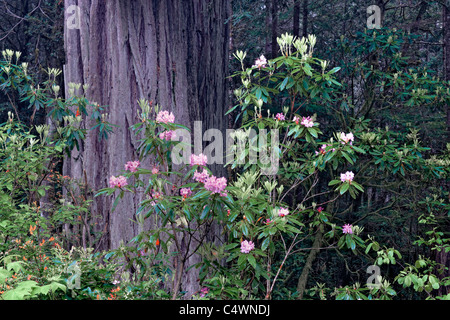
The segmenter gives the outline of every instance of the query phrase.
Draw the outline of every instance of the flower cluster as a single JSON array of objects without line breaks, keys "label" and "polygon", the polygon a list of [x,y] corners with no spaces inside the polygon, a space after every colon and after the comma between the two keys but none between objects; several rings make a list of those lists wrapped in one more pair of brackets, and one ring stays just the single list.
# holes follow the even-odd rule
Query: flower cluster
[{"label": "flower cluster", "polygon": [[353,234],[352,225],[348,224],[345,224],[343,227],[343,233],[346,234]]},{"label": "flower cluster", "polygon": [[205,287],[201,289],[200,293],[200,297],[204,297],[209,293],[209,289],[206,287]]},{"label": "flower cluster", "polygon": [[312,121],[311,117],[303,117],[301,122],[301,126],[302,125],[308,128],[309,128],[314,126],[314,122]]},{"label": "flower cluster", "polygon": [[306,127],[312,127],[314,126],[314,122],[312,121],[311,117],[302,117],[301,121],[300,122],[300,118],[296,116],[294,116],[293,121],[298,125],[300,124]]},{"label": "flower cluster", "polygon": [[155,189],[152,189],[150,194],[147,194],[147,199],[152,200],[150,204],[153,206],[157,205],[158,200],[162,198],[162,193],[154,190]]},{"label": "flower cluster", "polygon": [[109,184],[110,188],[114,188],[116,187],[120,188],[125,186],[128,185],[126,178],[123,176],[116,177],[112,176],[111,177],[109,181]]},{"label": "flower cluster", "polygon": [[198,156],[194,154],[192,154],[190,158],[190,165],[192,166],[196,165],[205,166],[207,163],[207,156],[203,154],[199,154]]},{"label": "flower cluster", "polygon": [[255,247],[254,242],[245,240],[241,242],[241,250],[240,248],[241,253],[248,253],[254,249]]},{"label": "flower cluster", "polygon": [[346,134],[342,132],[341,134],[340,132],[339,139],[340,139],[342,144],[348,144],[352,145],[353,141],[354,141],[354,137],[353,133],[350,133]]},{"label": "flower cluster", "polygon": [[[222,178],[218,178],[212,175],[210,176],[207,170],[205,169],[201,172],[196,171],[193,177],[197,182],[204,183],[204,188],[212,192],[213,195],[217,193],[224,197],[227,196],[227,192],[225,189],[227,186],[227,179],[223,177]],[[191,155],[190,162],[191,166],[198,165],[205,166],[207,162],[207,156],[202,154],[198,155]]]},{"label": "flower cluster", "polygon": [[285,115],[282,113],[277,113],[276,115],[276,119],[279,121],[284,121],[285,119]]},{"label": "flower cluster", "polygon": [[192,190],[189,188],[183,188],[181,189],[180,190],[180,195],[184,197],[185,198],[186,198],[192,195]]},{"label": "flower cluster", "polygon": [[[326,153],[326,148],[332,145],[323,144],[319,149],[318,151],[315,151],[315,155],[319,155],[320,154],[325,155],[327,152]],[[333,148],[329,150],[328,151],[329,153],[329,151],[333,152],[337,149]]]},{"label": "flower cluster", "polygon": [[205,183],[208,178],[209,178],[209,174],[207,170],[205,169],[201,172],[195,172],[194,175],[194,180],[201,183]]},{"label": "flower cluster", "polygon": [[280,208],[278,211],[278,215],[279,217],[283,217],[289,214],[289,210],[285,208]]},{"label": "flower cluster", "polygon": [[134,173],[135,171],[136,173],[137,169],[140,165],[140,161],[130,161],[125,164],[125,170],[129,171]]},{"label": "flower cluster", "polygon": [[175,118],[172,112],[170,113],[167,111],[160,111],[157,116],[156,118],[156,122],[165,123],[165,124],[170,123],[174,123],[175,119]]},{"label": "flower cluster", "polygon": [[262,68],[265,68],[267,65],[267,59],[263,56],[265,55],[261,55],[258,59],[255,60],[255,64],[252,66],[260,69]]},{"label": "flower cluster", "polygon": [[342,182],[349,182],[349,183],[353,181],[354,175],[355,174],[351,171],[347,171],[346,173],[341,173],[341,174],[340,178]]},{"label": "flower cluster", "polygon": [[161,133],[160,132],[159,138],[163,140],[169,141],[173,139],[171,138],[176,138],[176,132],[172,130],[167,130],[169,131],[165,131]]},{"label": "flower cluster", "polygon": [[207,178],[204,184],[205,189],[206,189],[212,192],[212,194],[216,194],[217,193],[221,195],[222,196],[227,196],[227,192],[225,189],[227,186],[227,179],[224,177],[218,178],[214,176],[209,176],[211,177]]},{"label": "flower cluster", "polygon": [[325,150],[327,146],[328,145],[324,144],[319,148],[319,151],[315,151],[316,156],[317,155],[322,154],[324,155],[326,152]]}]

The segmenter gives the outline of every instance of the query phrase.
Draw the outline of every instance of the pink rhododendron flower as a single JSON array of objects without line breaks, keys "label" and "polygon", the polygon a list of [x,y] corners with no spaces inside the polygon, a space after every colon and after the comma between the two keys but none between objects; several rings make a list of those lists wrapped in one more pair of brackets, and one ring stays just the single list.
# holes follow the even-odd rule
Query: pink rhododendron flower
[{"label": "pink rhododendron flower", "polygon": [[263,56],[265,55],[261,55],[258,59],[255,60],[255,65],[254,63],[253,67],[256,67],[260,69],[263,68],[265,68],[267,64],[267,59]]},{"label": "pink rhododendron flower", "polygon": [[345,224],[343,227],[343,233],[346,234],[353,234],[352,227],[353,226],[349,224]]},{"label": "pink rhododendron flower", "polygon": [[314,125],[314,123],[311,119],[311,117],[303,117],[301,123],[303,126],[308,127],[313,127]]},{"label": "pink rhododendron flower", "polygon": [[285,119],[285,115],[282,113],[277,113],[276,115],[276,119],[279,121],[284,121]]},{"label": "pink rhododendron flower", "polygon": [[339,137],[340,139],[342,144],[346,144],[347,143],[351,145],[353,145],[352,144],[354,140],[354,135],[351,133],[346,134],[342,132]]},{"label": "pink rhododendron flower", "polygon": [[116,187],[120,188],[125,186],[128,185],[126,178],[123,176],[116,177],[112,176],[111,177],[109,181],[109,184],[110,188],[114,188]]},{"label": "pink rhododendron flower", "polygon": [[[329,145],[323,144],[319,149],[318,151],[315,151],[315,154],[318,155],[320,154],[325,155],[327,152],[326,153],[326,148],[332,145]],[[333,148],[329,150],[328,151],[328,152],[331,151],[333,152],[337,149]]]},{"label": "pink rhododendron flower", "polygon": [[296,116],[294,116],[293,120],[298,126],[300,118]]},{"label": "pink rhododendron flower", "polygon": [[167,131],[160,133],[159,138],[163,140],[170,141],[171,139],[176,137],[176,132],[172,130],[168,130],[170,131]]},{"label": "pink rhododendron flower", "polygon": [[147,199],[152,200],[150,204],[153,206],[157,205],[158,201],[158,199],[162,198],[162,193],[154,190],[155,189],[152,189],[150,194],[147,194]]},{"label": "pink rhododendron flower", "polygon": [[208,294],[209,290],[207,287],[205,287],[201,289],[200,293],[200,297],[204,297]]},{"label": "pink rhododendron flower", "polygon": [[199,154],[198,156],[194,154],[192,154],[190,158],[190,165],[192,166],[196,165],[205,166],[207,163],[207,156],[203,154]]},{"label": "pink rhododendron flower", "polygon": [[170,113],[167,111],[160,111],[157,116],[156,118],[156,122],[165,123],[165,124],[170,123],[174,123],[175,119],[175,118],[172,112]]},{"label": "pink rhododendron flower", "polygon": [[285,208],[280,208],[278,211],[278,216],[283,217],[289,214],[289,210]]},{"label": "pink rhododendron flower", "polygon": [[346,173],[341,173],[341,174],[340,178],[342,182],[349,182],[349,183],[353,181],[354,175],[355,174],[351,171],[347,171]]},{"label": "pink rhododendron flower", "polygon": [[317,155],[321,154],[325,154],[326,153],[325,150],[327,146],[325,143],[324,145],[322,145],[319,149],[319,151],[315,151],[316,156]]},{"label": "pink rhododendron flower", "polygon": [[162,194],[161,192],[155,191],[153,188],[151,192],[151,196],[153,199],[157,199],[161,198]]},{"label": "pink rhododendron flower", "polygon": [[214,176],[210,176],[212,177],[207,178],[204,184],[205,189],[206,189],[212,192],[213,194],[218,193],[222,196],[226,196],[227,192],[226,194],[225,188],[227,187],[227,179],[223,177],[222,178],[218,178]]},{"label": "pink rhododendron flower", "polygon": [[209,178],[209,174],[207,170],[205,168],[201,173],[199,172],[195,172],[193,178],[198,182],[205,183],[208,178]]},{"label": "pink rhododendron flower", "polygon": [[153,167],[152,172],[152,174],[158,174],[159,173],[159,169],[157,167]]},{"label": "pink rhododendron flower", "polygon": [[320,214],[324,209],[322,207],[318,207],[317,210]]},{"label": "pink rhododendron flower", "polygon": [[241,250],[240,248],[241,253],[248,253],[253,250],[254,250],[255,246],[253,242],[245,240],[241,242]]},{"label": "pink rhododendron flower", "polygon": [[140,166],[140,161],[129,161],[125,166],[125,170],[127,170],[131,172],[136,172],[138,167]]},{"label": "pink rhododendron flower", "polygon": [[185,198],[186,198],[192,195],[192,190],[189,188],[183,188],[181,189],[180,190],[180,195],[184,197]]}]

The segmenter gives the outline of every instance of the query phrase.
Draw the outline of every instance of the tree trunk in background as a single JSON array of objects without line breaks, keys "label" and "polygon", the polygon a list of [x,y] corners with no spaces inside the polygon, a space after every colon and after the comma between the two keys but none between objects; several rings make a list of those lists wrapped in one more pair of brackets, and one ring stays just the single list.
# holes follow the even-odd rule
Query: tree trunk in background
[{"label": "tree trunk in background", "polygon": [[[108,186],[108,180],[111,175],[118,175],[127,161],[136,160],[137,137],[128,129],[138,121],[138,99],[145,98],[174,113],[177,122],[185,125],[193,130],[193,121],[203,121],[203,130],[216,128],[224,132],[227,101],[226,87],[229,29],[225,23],[231,8],[229,0],[194,0],[190,1],[168,0],[163,1],[153,0],[65,0],[65,9],[72,5],[78,5],[81,11],[81,30],[65,28],[65,45],[67,61],[65,68],[65,81],[90,85],[86,95],[91,101],[108,106],[109,122],[118,126],[108,140],[99,142],[95,131],[90,131],[79,152],[75,152],[64,166],[64,174],[77,178],[82,178],[85,170],[90,188],[95,191]],[[99,249],[117,248],[122,240],[126,243],[139,232],[138,225],[130,221],[135,214],[142,196],[126,194],[112,214],[111,210],[113,198],[105,197],[96,198],[93,204],[93,215],[99,215],[96,231],[106,231]],[[182,289],[192,293],[197,289],[197,273],[191,269],[189,276],[184,279]],[[224,175],[223,165],[209,166],[217,175]],[[86,120],[88,129],[93,125]]]},{"label": "tree trunk in background", "polygon": [[303,23],[302,29],[304,38],[305,37],[307,37],[308,33],[308,0],[303,0]]},{"label": "tree trunk in background", "polygon": [[[445,79],[450,82],[450,4],[447,0],[447,5],[443,5],[443,32],[444,54],[444,65]],[[447,117],[446,121],[447,129],[447,134],[448,136],[447,141],[450,141],[450,105],[447,105]]]},{"label": "tree trunk in background", "polygon": [[293,17],[293,34],[295,37],[299,37],[300,33],[300,27],[299,23],[300,13],[300,0],[294,0]]},{"label": "tree trunk in background", "polygon": [[[272,31],[271,24],[271,20],[272,16],[271,9],[271,4],[272,0],[265,0],[265,12],[266,10],[265,19],[265,48],[264,52],[268,53],[272,51],[271,46],[271,29]],[[269,57],[270,56],[266,53],[267,57]]]},{"label": "tree trunk in background", "polygon": [[277,41],[278,33],[278,0],[272,0],[271,7],[272,28],[271,31],[272,31],[271,36],[271,57],[273,60],[276,56],[277,58],[278,50],[278,45]]},{"label": "tree trunk in background", "polygon": [[297,283],[297,290],[298,294],[297,299],[299,300],[303,300],[303,298],[308,280],[309,274],[313,266],[313,264],[320,250],[320,247],[322,243],[324,230],[323,229],[323,225],[319,225],[318,230],[315,236],[311,251],[310,252],[303,267],[302,271]]}]

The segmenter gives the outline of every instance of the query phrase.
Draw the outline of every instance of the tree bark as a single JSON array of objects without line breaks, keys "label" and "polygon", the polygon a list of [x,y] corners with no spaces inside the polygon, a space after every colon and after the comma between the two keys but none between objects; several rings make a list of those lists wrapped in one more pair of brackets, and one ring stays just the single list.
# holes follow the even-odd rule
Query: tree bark
[{"label": "tree bark", "polygon": [[[446,81],[450,81],[450,4],[447,0],[447,5],[443,5],[443,32],[444,54],[444,69],[445,77]],[[446,121],[447,129],[447,141],[450,141],[450,105],[447,105],[447,117]]]},{"label": "tree bark", "polygon": [[297,292],[299,293],[297,297],[298,300],[302,300],[305,292],[309,274],[312,268],[314,262],[318,253],[319,253],[323,238],[323,227],[324,226],[320,225],[316,234],[314,240],[311,251],[308,256],[297,284]]},{"label": "tree bark", "polygon": [[[75,152],[64,164],[64,174],[80,179],[85,171],[89,185],[94,191],[107,187],[109,176],[118,174],[127,161],[136,160],[138,156],[136,152],[138,138],[128,129],[139,120],[137,100],[144,98],[174,113],[177,122],[187,126],[192,130],[194,121],[202,121],[203,129],[215,128],[224,132],[227,101],[226,87],[229,29],[226,23],[231,8],[229,0],[196,0],[190,1],[168,0],[163,1],[153,0],[65,0],[65,9],[72,5],[78,5],[81,11],[80,30],[65,28],[65,46],[67,62],[65,69],[65,81],[90,85],[86,95],[91,101],[108,106],[109,122],[118,126],[107,141],[99,141],[95,131],[90,131],[79,152]],[[98,216],[96,231],[106,230],[99,249],[117,248],[122,241],[127,242],[141,230],[132,221],[143,195],[126,194],[112,214],[111,209],[113,199],[106,197],[95,198],[91,213]],[[197,284],[195,270],[190,270],[188,278],[183,279],[183,289],[190,293],[195,292]],[[223,165],[214,165],[210,167],[217,174],[224,174]],[[84,119],[88,129],[92,124],[89,119]]]},{"label": "tree bark", "polygon": [[302,32],[304,37],[307,37],[308,33],[308,15],[309,11],[308,9],[309,1],[307,0],[303,0],[303,7],[302,20],[303,18],[302,24],[303,22],[302,28]]},{"label": "tree bark", "polygon": [[271,58],[273,59],[277,57],[278,51],[278,45],[277,41],[278,33],[278,0],[272,0],[271,7],[272,27],[271,40],[272,38],[271,45]]},{"label": "tree bark", "polygon": [[299,37],[300,33],[300,26],[299,22],[300,16],[300,0],[294,0],[293,17],[293,34],[295,37]]}]

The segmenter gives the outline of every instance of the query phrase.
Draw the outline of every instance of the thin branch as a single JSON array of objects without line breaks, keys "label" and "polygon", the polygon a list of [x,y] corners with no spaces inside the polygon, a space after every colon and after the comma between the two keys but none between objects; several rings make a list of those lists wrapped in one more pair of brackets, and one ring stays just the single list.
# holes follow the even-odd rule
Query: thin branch
[{"label": "thin branch", "polygon": [[5,0],[3,0],[6,9],[10,15],[20,20],[6,33],[6,35],[1,38],[0,37],[0,41],[1,41],[5,39],[13,32],[15,28],[21,24],[24,20],[28,20],[27,16],[28,17],[31,16],[36,10],[40,9],[41,4],[41,0],[39,0],[39,2],[35,8],[29,13],[24,17],[20,17],[11,12],[8,8]]}]

